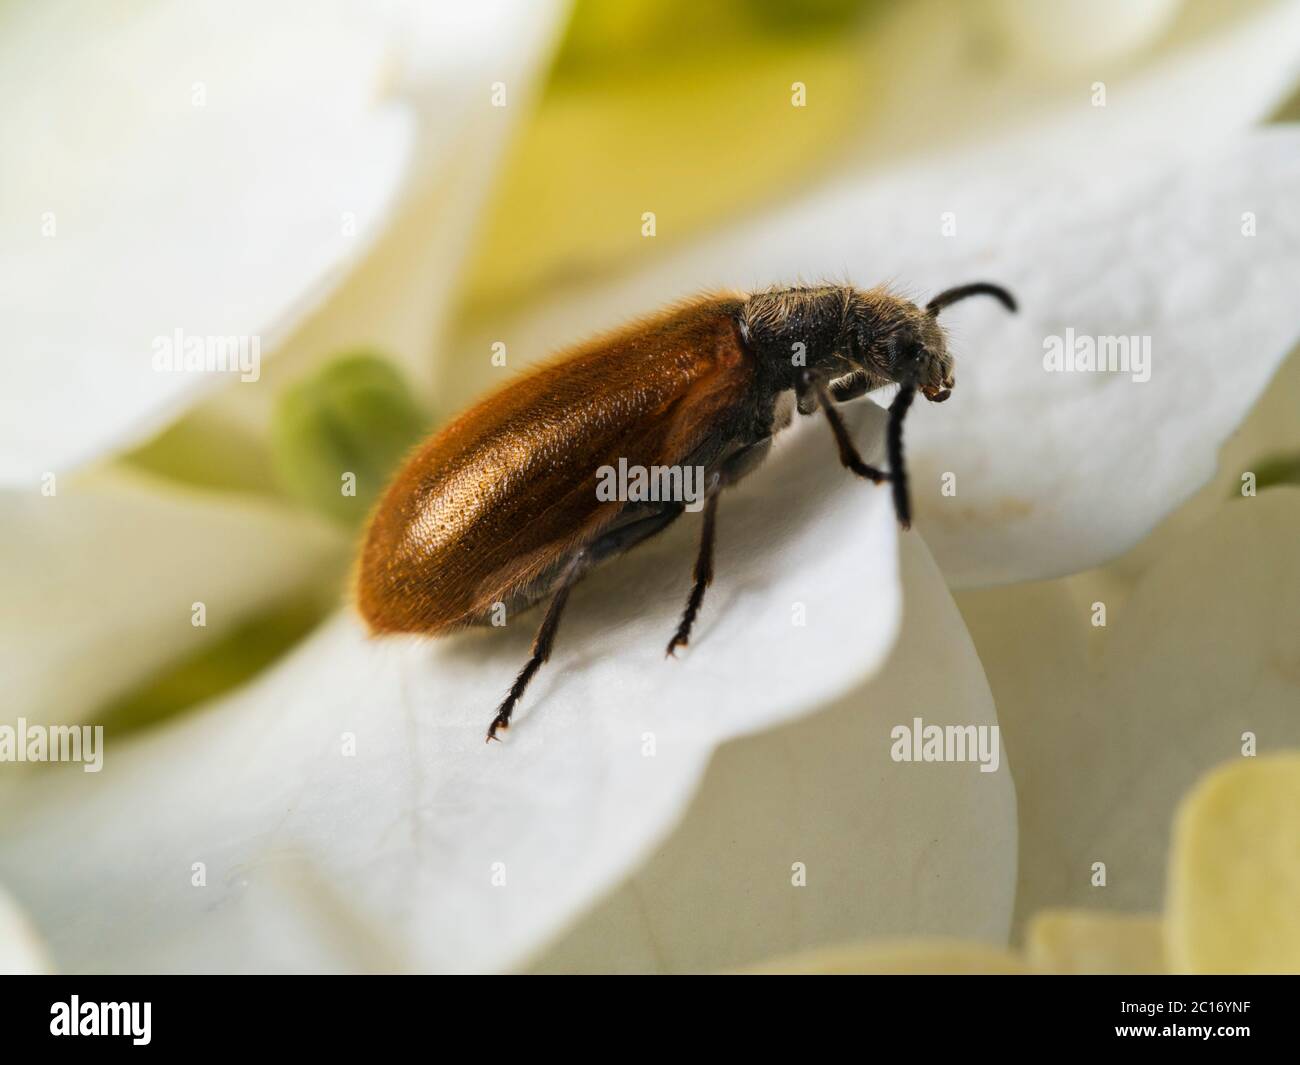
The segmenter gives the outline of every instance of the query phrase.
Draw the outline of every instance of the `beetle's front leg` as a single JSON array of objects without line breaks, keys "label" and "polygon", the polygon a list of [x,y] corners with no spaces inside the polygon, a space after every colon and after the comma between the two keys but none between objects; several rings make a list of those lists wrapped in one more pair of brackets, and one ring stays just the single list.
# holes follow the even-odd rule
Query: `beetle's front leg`
[{"label": "beetle's front leg", "polygon": [[856,474],[878,484],[890,479],[888,474],[864,462],[859,455],[843,422],[834,406],[824,381],[812,372],[805,369],[796,390],[800,410],[810,412],[819,405],[824,412],[837,442],[841,463]]},{"label": "beetle's front leg", "polygon": [[829,390],[832,400],[837,404],[844,403],[864,395],[871,391],[874,383],[869,375],[863,371],[857,371],[832,383]]}]

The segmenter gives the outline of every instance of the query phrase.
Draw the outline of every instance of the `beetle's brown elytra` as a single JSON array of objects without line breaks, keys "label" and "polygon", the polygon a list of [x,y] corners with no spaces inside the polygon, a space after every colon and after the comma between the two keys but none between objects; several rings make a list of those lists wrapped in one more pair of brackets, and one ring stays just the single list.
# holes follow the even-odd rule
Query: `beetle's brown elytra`
[{"label": "beetle's brown elytra", "polygon": [[[418,633],[433,636],[488,621],[499,603],[511,613],[550,598],[528,660],[488,727],[489,741],[506,726],[528,683],[549,655],[570,588],[592,567],[660,532],[685,512],[686,500],[661,495],[614,500],[596,490],[602,468],[701,469],[706,490],[702,535],[690,597],[667,653],[686,645],[712,571],[719,493],[761,464],[773,437],[793,416],[777,400],[792,391],[801,415],[824,410],[845,467],[877,484],[890,481],[898,520],[908,528],[911,512],[902,445],[902,421],[917,391],[935,403],[947,399],[955,382],[938,311],[971,295],[990,295],[1014,312],[1016,302],[1002,286],[980,282],[945,290],[922,308],[881,288],[862,291],[838,284],[699,297],[575,347],[491,394],[429,438],[401,468],[371,518],[360,557],[356,603],[374,633]],[[834,405],[889,385],[898,385],[887,428],[888,472],[862,461]]]}]

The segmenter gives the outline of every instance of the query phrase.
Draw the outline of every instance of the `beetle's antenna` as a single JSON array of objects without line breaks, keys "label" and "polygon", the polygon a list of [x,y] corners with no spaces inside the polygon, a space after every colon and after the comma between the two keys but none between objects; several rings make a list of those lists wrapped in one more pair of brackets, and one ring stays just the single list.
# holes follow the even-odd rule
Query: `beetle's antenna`
[{"label": "beetle's antenna", "polygon": [[925,307],[930,316],[936,316],[945,307],[974,295],[989,295],[998,300],[1008,311],[1015,313],[1018,309],[1014,297],[1003,287],[992,283],[976,282],[950,288],[933,297]]},{"label": "beetle's antenna", "polygon": [[903,455],[902,430],[904,418],[915,396],[915,387],[904,384],[890,405],[887,432],[887,452],[894,505],[898,520],[904,529],[909,528],[911,523],[910,493]]}]

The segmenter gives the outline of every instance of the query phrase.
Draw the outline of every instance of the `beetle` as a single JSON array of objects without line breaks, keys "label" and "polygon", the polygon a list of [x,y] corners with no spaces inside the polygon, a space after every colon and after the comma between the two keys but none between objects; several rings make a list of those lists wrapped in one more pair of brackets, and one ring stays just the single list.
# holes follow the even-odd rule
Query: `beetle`
[{"label": "beetle", "polygon": [[[954,385],[953,366],[937,316],[943,308],[973,295],[990,295],[1014,313],[1015,299],[1000,285],[980,281],[942,291],[922,308],[882,287],[863,291],[847,285],[798,286],[694,298],[571,349],[501,388],[435,433],[406,460],[372,514],[360,553],[356,602],[372,634],[413,633],[435,636],[488,621],[503,608],[510,614],[550,598],[527,660],[489,725],[487,741],[505,727],[534,674],[549,657],[569,592],[589,569],[663,531],[687,509],[683,499],[601,499],[596,489],[599,471],[623,461],[640,467],[702,467],[706,486],[702,531],[691,591],[666,653],[687,645],[706,587],[711,583],[719,494],[761,464],[776,433],[799,414],[825,413],[844,467],[878,485],[889,481],[898,521],[909,528],[912,509],[902,446],[902,423],[917,391],[935,403],[947,399]],[[887,472],[862,461],[835,405],[888,385],[898,385],[887,423]]]}]

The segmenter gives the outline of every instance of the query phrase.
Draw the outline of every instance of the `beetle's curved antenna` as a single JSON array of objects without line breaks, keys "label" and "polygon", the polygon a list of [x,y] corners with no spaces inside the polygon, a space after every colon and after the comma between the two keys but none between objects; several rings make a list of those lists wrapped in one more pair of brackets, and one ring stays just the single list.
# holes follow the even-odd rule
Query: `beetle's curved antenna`
[{"label": "beetle's curved antenna", "polygon": [[945,290],[934,297],[927,303],[926,310],[932,316],[936,316],[944,308],[954,303],[976,295],[989,295],[998,300],[1008,311],[1015,313],[1018,308],[1014,297],[1003,287],[992,283],[982,282],[974,282]]}]

